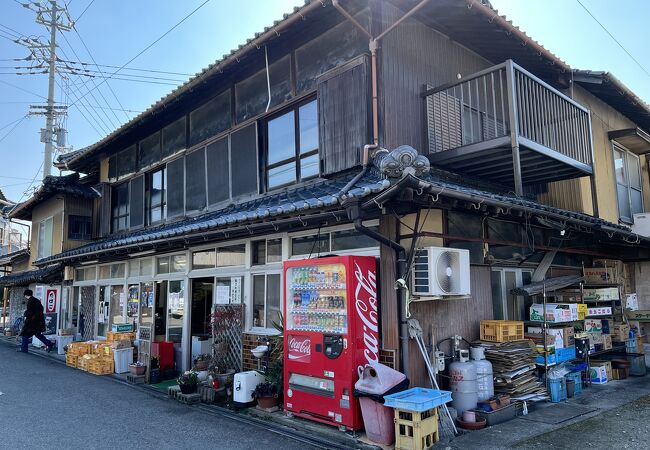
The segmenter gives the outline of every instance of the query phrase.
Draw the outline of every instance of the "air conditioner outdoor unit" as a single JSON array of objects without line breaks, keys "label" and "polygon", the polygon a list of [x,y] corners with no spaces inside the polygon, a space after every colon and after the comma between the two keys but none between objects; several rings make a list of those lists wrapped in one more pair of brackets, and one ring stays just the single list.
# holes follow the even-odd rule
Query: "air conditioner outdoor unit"
[{"label": "air conditioner outdoor unit", "polygon": [[469,250],[437,247],[427,247],[416,250],[412,280],[411,294],[414,296],[425,297],[458,296],[469,296],[471,292],[470,285],[470,259]]}]

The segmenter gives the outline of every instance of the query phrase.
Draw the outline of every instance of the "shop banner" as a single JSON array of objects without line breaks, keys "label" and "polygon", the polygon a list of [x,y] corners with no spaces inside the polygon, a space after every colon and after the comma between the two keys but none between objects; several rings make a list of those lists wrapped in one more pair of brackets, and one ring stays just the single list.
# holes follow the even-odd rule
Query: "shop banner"
[{"label": "shop banner", "polygon": [[45,314],[55,313],[57,305],[57,293],[58,293],[56,289],[47,289],[46,293],[45,310]]},{"label": "shop banner", "polygon": [[288,340],[289,344],[289,348],[288,359],[299,362],[309,363],[311,359],[311,341],[309,336],[299,335],[290,335]]}]

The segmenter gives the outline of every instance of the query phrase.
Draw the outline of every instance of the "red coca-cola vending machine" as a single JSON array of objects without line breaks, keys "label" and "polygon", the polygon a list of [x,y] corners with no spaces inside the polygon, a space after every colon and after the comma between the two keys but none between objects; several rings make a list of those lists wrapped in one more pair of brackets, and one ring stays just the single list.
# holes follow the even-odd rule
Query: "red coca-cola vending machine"
[{"label": "red coca-cola vending machine", "polygon": [[377,293],[376,261],[374,257],[360,256],[343,256],[284,262],[285,302],[285,331],[284,390],[286,410],[298,416],[352,430],[361,429],[363,425],[358,399],[352,396],[354,386],[365,364],[378,361],[379,352],[378,313],[379,301]]}]

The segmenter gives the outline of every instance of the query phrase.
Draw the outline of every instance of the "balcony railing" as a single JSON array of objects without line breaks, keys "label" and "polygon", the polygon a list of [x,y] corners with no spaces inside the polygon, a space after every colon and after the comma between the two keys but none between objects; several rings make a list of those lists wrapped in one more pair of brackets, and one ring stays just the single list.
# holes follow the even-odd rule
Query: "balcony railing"
[{"label": "balcony railing", "polygon": [[593,174],[593,159],[589,111],[568,97],[511,61],[506,62],[467,77],[458,82],[427,90],[423,95],[426,99],[429,154],[433,162],[458,171],[487,177],[500,182],[512,182],[524,185]]}]

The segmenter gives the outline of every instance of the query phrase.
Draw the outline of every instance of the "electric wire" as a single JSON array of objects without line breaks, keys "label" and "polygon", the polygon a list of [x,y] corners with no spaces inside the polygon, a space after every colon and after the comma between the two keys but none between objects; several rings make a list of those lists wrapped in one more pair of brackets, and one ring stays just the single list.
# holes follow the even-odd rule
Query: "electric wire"
[{"label": "electric wire", "polygon": [[89,4],[86,7],[80,14],[74,22],[76,24],[83,16],[90,7],[91,7],[95,0],[91,0]]},{"label": "electric wire", "polygon": [[25,115],[6,133],[0,138],[0,143],[4,141],[28,116],[29,115]]},{"label": "electric wire", "polygon": [[[82,116],[97,133],[101,137],[107,134],[106,127],[100,123],[103,119],[95,117],[95,116],[86,106],[82,106],[88,115],[87,117],[81,109],[76,105],[69,105],[69,108],[73,106],[79,111]],[[79,98],[74,91],[68,89],[68,94],[74,96],[74,98]],[[62,90],[63,88],[57,79],[55,81]],[[88,116],[92,118],[95,124],[92,123],[88,117]],[[101,133],[97,127],[102,129]]]},{"label": "electric wire", "polygon": [[[107,78],[100,82],[99,85],[103,84],[109,79],[114,77],[115,75],[140,56],[147,51],[161,40],[179,26],[193,15],[209,2],[211,0],[204,0],[201,4],[184,17],[178,22],[168,30],[146,47],[124,64]],[[85,95],[81,97],[82,100],[85,96]]]},{"label": "electric wire", "polygon": [[612,39],[616,43],[636,64],[646,75],[650,77],[650,71],[643,66],[621,43],[594,15],[580,0],[576,0],[577,2],[592,18]]}]

